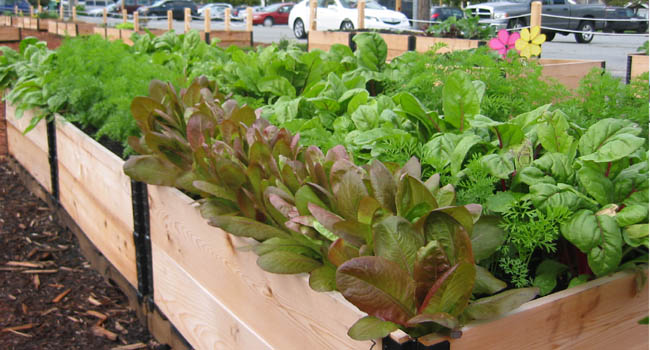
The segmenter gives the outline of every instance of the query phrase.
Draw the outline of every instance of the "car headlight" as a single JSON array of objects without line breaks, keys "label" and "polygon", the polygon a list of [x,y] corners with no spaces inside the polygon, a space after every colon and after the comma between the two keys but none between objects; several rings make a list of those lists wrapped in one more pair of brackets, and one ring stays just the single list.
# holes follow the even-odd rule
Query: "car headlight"
[{"label": "car headlight", "polygon": [[365,16],[365,20],[370,21],[374,21],[379,22],[379,19],[377,17],[369,16]]},{"label": "car headlight", "polygon": [[508,17],[508,14],[504,12],[495,12],[493,18],[496,19],[503,19]]}]

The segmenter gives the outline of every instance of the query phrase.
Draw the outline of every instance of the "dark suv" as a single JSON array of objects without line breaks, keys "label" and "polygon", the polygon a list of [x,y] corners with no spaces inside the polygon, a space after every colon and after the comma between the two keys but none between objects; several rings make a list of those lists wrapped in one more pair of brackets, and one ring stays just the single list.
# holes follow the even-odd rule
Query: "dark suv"
[{"label": "dark suv", "polygon": [[138,8],[138,12],[143,16],[166,16],[168,10],[171,10],[173,18],[179,20],[184,20],[184,8],[191,8],[191,16],[198,16],[198,11],[197,6],[194,2],[187,0],[162,0],[157,2],[150,6],[145,6]]},{"label": "dark suv", "polygon": [[436,22],[443,22],[447,19],[451,17],[456,17],[456,19],[460,19],[464,18],[465,14],[460,8],[453,7],[435,6],[431,6],[431,21]]}]

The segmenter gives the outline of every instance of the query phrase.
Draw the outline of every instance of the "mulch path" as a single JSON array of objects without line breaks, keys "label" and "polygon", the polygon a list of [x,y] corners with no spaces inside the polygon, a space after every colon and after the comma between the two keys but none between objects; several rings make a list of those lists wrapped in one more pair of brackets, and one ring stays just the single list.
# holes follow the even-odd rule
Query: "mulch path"
[{"label": "mulch path", "polygon": [[0,157],[0,350],[59,349],[161,349],[136,318],[135,312],[129,309],[127,297],[102,278],[80,254],[75,236],[68,230],[57,223],[54,212],[43,202],[28,191],[9,167],[6,158]]}]

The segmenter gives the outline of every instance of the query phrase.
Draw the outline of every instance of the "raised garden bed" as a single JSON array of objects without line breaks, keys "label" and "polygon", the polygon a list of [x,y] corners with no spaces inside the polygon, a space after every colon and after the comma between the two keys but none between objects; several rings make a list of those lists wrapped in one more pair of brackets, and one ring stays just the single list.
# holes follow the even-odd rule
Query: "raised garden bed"
[{"label": "raised garden bed", "polygon": [[11,26],[9,27],[0,27],[0,42],[11,42],[20,41],[21,39],[20,28],[19,28]]},{"label": "raised garden bed", "polygon": [[544,77],[553,78],[572,90],[578,87],[581,79],[585,77],[589,72],[595,68],[600,68],[605,69],[605,61],[599,60],[558,59],[551,59],[541,58],[538,60],[542,68],[542,74]]},{"label": "raised garden bed", "polygon": [[213,30],[209,32],[200,32],[201,39],[209,43],[210,43],[212,39],[218,39],[219,41],[218,45],[222,47],[227,47],[233,45],[243,47],[251,47],[254,45],[253,40],[253,32],[243,31],[231,31]]},{"label": "raised garden bed", "polygon": [[633,53],[627,55],[626,83],[629,84],[632,79],[640,75],[649,71],[649,56],[645,54],[637,53]]}]

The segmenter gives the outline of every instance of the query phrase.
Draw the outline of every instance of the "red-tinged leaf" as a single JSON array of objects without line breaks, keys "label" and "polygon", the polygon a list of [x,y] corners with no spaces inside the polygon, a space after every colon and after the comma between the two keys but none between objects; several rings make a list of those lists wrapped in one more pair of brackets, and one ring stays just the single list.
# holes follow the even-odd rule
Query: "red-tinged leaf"
[{"label": "red-tinged leaf", "polygon": [[349,329],[347,334],[353,339],[361,341],[371,340],[383,338],[392,332],[398,329],[398,325],[392,322],[384,321],[372,316],[367,316],[360,319]]},{"label": "red-tinged leaf", "polygon": [[325,264],[315,269],[310,272],[309,283],[310,287],[314,290],[320,292],[327,292],[336,290],[336,270],[333,266],[329,264]]},{"label": "red-tinged leaf", "polygon": [[409,175],[410,174],[406,174],[400,179],[396,196],[396,203],[397,215],[407,217],[407,214],[413,209],[424,202],[430,211],[438,207],[438,205],[433,195],[420,180]]},{"label": "red-tinged leaf", "polygon": [[353,220],[344,220],[338,222],[334,224],[332,232],[338,236],[346,240],[346,242],[356,247],[359,247],[364,244],[368,243],[371,239],[371,229],[369,225],[365,225]]},{"label": "red-tinged leaf", "polygon": [[290,160],[292,156],[291,152],[290,143],[289,145],[290,140],[286,140],[281,138],[274,143],[272,153],[275,160],[279,162],[280,156],[282,156]]},{"label": "red-tinged leaf", "polygon": [[433,211],[430,215],[437,215],[434,213],[442,213],[452,218],[459,224],[464,227],[467,232],[472,232],[474,224],[474,218],[472,214],[466,207],[462,206],[455,207],[447,207],[439,208]]},{"label": "red-tinged leaf", "polygon": [[419,160],[415,157],[413,157],[409,159],[409,160],[396,174],[398,179],[399,179],[405,174],[407,174],[416,179],[420,179],[421,177],[421,166]]},{"label": "red-tinged leaf", "polygon": [[233,111],[230,115],[230,119],[237,123],[242,123],[247,126],[251,126],[257,119],[254,110],[248,106],[243,106],[245,107],[233,109]]},{"label": "red-tinged leaf", "polygon": [[482,206],[479,204],[468,204],[464,206],[470,213],[472,216],[473,222],[475,225],[480,218],[482,213]]},{"label": "red-tinged leaf", "polygon": [[336,206],[337,212],[347,219],[350,220],[356,220],[361,200],[368,195],[367,189],[361,177],[354,170],[350,170],[343,176],[337,186],[332,185],[334,195],[336,202]]},{"label": "red-tinged leaf", "polygon": [[363,170],[359,167],[354,164],[350,161],[345,159],[340,159],[331,166],[330,172],[330,177],[329,179],[332,191],[335,195],[339,188],[342,184],[343,179],[348,173],[352,172],[358,176],[356,176],[362,183],[363,175]]},{"label": "red-tinged leaf", "polygon": [[298,155],[300,148],[299,139],[300,141],[300,135],[298,134],[296,134],[292,137],[290,145],[292,152],[293,155],[292,160],[296,160],[296,156]]},{"label": "red-tinged leaf", "polygon": [[[471,241],[467,232],[453,217],[442,211],[433,211],[433,212],[417,221],[414,226],[416,230],[424,235],[427,241],[435,240],[439,242],[444,250],[451,264],[455,264],[461,260],[465,260],[473,262],[473,254],[471,248]],[[465,209],[461,207],[466,213],[469,222],[471,222],[471,216]]]},{"label": "red-tinged leaf", "polygon": [[383,208],[393,213],[396,213],[395,197],[397,190],[397,185],[391,173],[384,164],[374,159],[369,168],[369,176],[374,198],[381,204]]},{"label": "red-tinged leaf", "polygon": [[139,156],[132,156],[124,163],[123,168],[124,172],[132,179],[154,185],[169,186],[174,186],[178,177],[182,174],[181,170],[173,165],[164,161],[157,157],[149,155],[143,155]]},{"label": "red-tinged leaf", "polygon": [[295,192],[295,200],[296,206],[298,210],[301,215],[309,215],[310,213],[308,206],[309,203],[313,203],[321,208],[325,208],[326,204],[318,197],[309,185],[304,185]]},{"label": "red-tinged leaf", "polygon": [[147,145],[142,143],[140,138],[139,138],[135,136],[129,136],[127,140],[128,143],[131,148],[137,153],[141,155],[151,154],[150,153],[152,152],[148,149]]},{"label": "red-tinged leaf", "polygon": [[365,256],[349,260],[339,267],[336,274],[337,288],[347,300],[369,315],[379,319],[392,322],[406,326],[408,321],[415,315],[415,304],[414,295],[415,283],[408,273],[393,262],[377,256]]},{"label": "red-tinged leaf", "polygon": [[257,163],[250,162],[248,167],[246,171],[246,175],[253,189],[255,195],[258,201],[262,201],[263,194],[263,190],[262,181],[266,175],[262,167]]},{"label": "red-tinged leaf", "polygon": [[450,275],[446,274],[442,276],[447,276],[438,287],[438,280],[434,285],[421,306],[418,313],[429,314],[434,314],[440,312],[445,312],[457,317],[464,311],[469,302],[474,284],[476,272],[472,262],[462,261],[453,266],[457,266]]},{"label": "red-tinged leaf", "polygon": [[223,181],[224,185],[232,189],[238,189],[246,183],[246,175],[240,164],[237,163],[228,159],[221,159],[216,164],[216,169],[218,177]]},{"label": "red-tinged leaf", "polygon": [[413,276],[417,284],[416,291],[416,297],[418,301],[418,305],[422,304],[431,287],[440,276],[451,267],[448,259],[444,251],[437,240],[432,240],[418,250],[413,271]]},{"label": "red-tinged leaf", "polygon": [[351,259],[359,256],[358,249],[352,247],[346,244],[342,238],[339,238],[331,244],[328,250],[328,258],[331,263],[338,267],[347,261]]},{"label": "red-tinged leaf", "polygon": [[276,209],[288,220],[293,218],[299,216],[297,208],[292,204],[286,201],[277,194],[271,193],[269,196],[269,201],[274,207]]},{"label": "red-tinged leaf", "polygon": [[202,113],[194,113],[187,122],[187,139],[192,149],[195,150],[201,147],[206,141],[214,136],[215,128],[216,130],[217,121],[212,117]]},{"label": "red-tinged leaf", "polygon": [[257,210],[255,205],[256,201],[254,195],[242,187],[237,193],[237,203],[240,210],[243,215],[244,216],[251,219],[256,219],[257,215]]},{"label": "red-tinged leaf", "polygon": [[[132,100],[131,105],[131,113],[136,121],[139,127],[143,132],[145,134],[152,130],[154,121],[154,116],[157,115],[156,110],[164,110],[164,106],[154,99],[149,97],[137,96]],[[171,121],[173,122],[173,118]]]},{"label": "red-tinged leaf", "polygon": [[417,315],[409,320],[409,324],[414,326],[418,324],[432,322],[449,329],[455,329],[459,327],[460,323],[457,317],[447,313],[439,312],[434,314],[421,314]]},{"label": "red-tinged leaf", "polygon": [[300,189],[302,183],[301,182],[296,175],[296,171],[288,164],[284,164],[281,168],[282,179],[285,185],[294,193]]},{"label": "red-tinged leaf", "polygon": [[447,184],[441,188],[435,193],[435,197],[438,203],[438,205],[442,207],[455,205],[456,199],[456,194],[453,185]]},{"label": "red-tinged leaf", "polygon": [[308,273],[322,266],[322,264],[318,261],[300,254],[289,251],[281,251],[273,251],[258,257],[257,262],[258,266],[268,272],[279,274],[287,274]]},{"label": "red-tinged leaf", "polygon": [[228,188],[204,181],[194,181],[192,184],[195,188],[203,192],[216,197],[228,200],[235,202],[237,201],[237,197],[235,192]]},{"label": "red-tinged leaf", "polygon": [[351,159],[346,150],[344,146],[340,145],[338,145],[330,149],[325,157],[325,162],[328,162],[335,163],[339,160],[343,159],[344,160],[351,161]]},{"label": "red-tinged leaf", "polygon": [[424,236],[416,232],[413,228],[411,223],[402,217],[394,216],[390,216],[383,219],[373,226],[374,240],[374,248],[375,254],[397,263],[401,268],[411,274],[413,273],[413,267],[418,250],[424,245]]},{"label": "red-tinged leaf", "polygon": [[208,199],[203,199],[199,201],[200,204],[199,209],[202,217],[207,220],[210,220],[210,218],[223,215],[233,215],[237,213],[237,209],[232,207],[232,203],[228,203],[220,200],[216,198],[212,198]]},{"label": "red-tinged leaf", "polygon": [[361,224],[371,225],[375,214],[381,207],[380,203],[374,198],[369,196],[367,196],[362,198],[359,204],[359,207],[357,215],[357,219]]},{"label": "red-tinged leaf", "polygon": [[149,89],[149,96],[156,101],[161,102],[165,97],[169,93],[174,90],[170,88],[169,84],[164,82],[160,80],[155,79],[150,82]]},{"label": "red-tinged leaf", "polygon": [[234,135],[239,135],[239,126],[232,121],[228,120],[224,120],[218,125],[220,132],[222,140],[227,144],[233,146]]},{"label": "red-tinged leaf", "polygon": [[306,216],[298,216],[291,219],[291,221],[304,226],[313,227],[313,221],[316,219],[312,216],[308,215]]},{"label": "red-tinged leaf", "polygon": [[[420,305],[417,312],[418,314],[422,314],[428,308],[431,301],[435,294],[441,289],[443,285],[452,274],[458,268],[459,264],[455,264],[443,273],[433,284],[427,293],[424,299]],[[433,308],[430,313],[434,313],[438,311]]]},{"label": "red-tinged leaf", "polygon": [[517,308],[523,304],[535,298],[539,292],[539,288],[521,288],[517,289],[511,289],[493,296],[479,299],[472,302],[465,311],[465,315],[471,319],[482,320],[492,319],[509,312]]},{"label": "red-tinged leaf", "polygon": [[330,231],[334,231],[334,225],[339,222],[343,221],[343,219],[337,215],[313,203],[309,202],[308,205],[309,212],[316,218],[316,220],[328,230]]},{"label": "red-tinged leaf", "polygon": [[289,234],[272,226],[261,223],[251,219],[235,216],[217,216],[209,218],[209,224],[216,227],[220,228],[225,231],[236,236],[249,237],[261,241],[274,237],[285,238],[290,238]]},{"label": "red-tinged leaf", "polygon": [[198,81],[194,81],[185,91],[181,90],[181,97],[183,104],[187,107],[191,107],[197,104],[201,101],[201,87],[198,83]]},{"label": "red-tinged leaf", "polygon": [[431,193],[435,193],[439,190],[440,180],[440,175],[438,174],[434,174],[428,179],[424,183],[427,188]]}]

